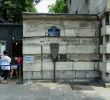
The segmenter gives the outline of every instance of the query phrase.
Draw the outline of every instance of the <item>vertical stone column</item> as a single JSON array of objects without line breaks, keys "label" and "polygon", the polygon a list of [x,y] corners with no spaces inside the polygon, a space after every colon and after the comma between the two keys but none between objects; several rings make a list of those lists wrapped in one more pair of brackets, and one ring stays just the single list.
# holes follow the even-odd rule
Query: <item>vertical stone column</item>
[{"label": "vertical stone column", "polygon": [[110,82],[110,12],[105,12],[105,14],[103,16],[102,21],[101,36],[103,39],[102,38],[103,41],[101,45],[100,46],[100,52],[101,56],[100,60],[101,62],[99,64],[99,70],[101,71],[102,75],[103,76],[101,76],[103,81],[106,82]]}]

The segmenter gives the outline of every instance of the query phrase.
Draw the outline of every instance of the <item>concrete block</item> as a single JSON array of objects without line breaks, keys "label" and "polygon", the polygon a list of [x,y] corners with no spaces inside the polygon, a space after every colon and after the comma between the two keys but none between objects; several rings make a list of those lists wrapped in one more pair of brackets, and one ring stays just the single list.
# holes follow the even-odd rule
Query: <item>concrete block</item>
[{"label": "concrete block", "polygon": [[52,71],[43,71],[43,79],[50,80],[50,79],[53,80],[54,78],[54,72]]},{"label": "concrete block", "polygon": [[70,80],[71,78],[71,80],[75,78],[75,71],[56,71],[56,77],[57,79],[61,79]]},{"label": "concrete block", "polygon": [[30,45],[28,44],[33,45],[41,45],[42,42],[41,42],[43,38],[39,37],[32,37],[28,38],[24,38],[23,41],[23,45]]},{"label": "concrete block", "polygon": [[102,81],[106,82],[110,82],[110,74],[105,72],[102,72]]},{"label": "concrete block", "polygon": [[[43,73],[39,72],[34,71],[36,72],[31,71],[30,74],[30,79],[42,79],[42,74]],[[29,79],[29,72],[27,71],[23,71],[23,79]]]},{"label": "concrete block", "polygon": [[23,71],[23,79],[29,79],[29,73],[30,75],[30,79],[32,79],[32,70],[31,72]]},{"label": "concrete block", "polygon": [[97,71],[86,71],[86,78],[99,78],[99,72]]},{"label": "concrete block", "polygon": [[50,45],[44,45],[43,48],[43,53],[50,53]]},{"label": "concrete block", "polygon": [[43,63],[52,62],[53,61],[50,55],[51,54],[43,54],[42,58],[44,59],[42,59]]},{"label": "concrete block", "polygon": [[67,29],[74,28],[72,29],[77,28],[85,28],[89,29],[90,28],[94,28],[94,29],[98,28],[98,24],[97,21],[90,21],[92,22],[88,21],[80,21],[82,20],[78,21],[73,21],[69,20],[71,21],[67,20],[69,21],[65,20],[64,23],[64,27]]},{"label": "concrete block", "polygon": [[43,62],[43,70],[52,71],[53,71],[53,69],[54,63],[52,62]]},{"label": "concrete block", "polygon": [[68,45],[67,48],[67,53],[98,53],[98,47],[96,46],[90,46],[78,45],[74,46],[76,45]]},{"label": "concrete block", "polygon": [[75,71],[75,78],[80,79],[85,79],[86,77],[86,71]]},{"label": "concrete block", "polygon": [[27,72],[23,71],[23,79],[27,79]]},{"label": "concrete block", "polygon": [[27,29],[23,29],[23,37],[28,37],[41,36],[45,36],[46,34],[45,33],[45,29],[35,29],[37,28],[33,29],[28,28],[30,29],[25,28]]},{"label": "concrete block", "polygon": [[99,33],[97,29],[79,29],[77,33],[77,36],[82,37],[95,37],[99,35]]},{"label": "concrete block", "polygon": [[101,45],[100,46],[100,53],[110,53],[110,43],[107,44]]},{"label": "concrete block", "polygon": [[101,34],[102,36],[106,35],[110,35],[110,26],[108,25],[104,26],[101,28]]},{"label": "concrete block", "polygon": [[67,59],[71,61],[73,60],[74,61],[90,61],[88,62],[93,61],[97,60],[95,61],[99,60],[99,54],[92,54],[94,53],[89,54],[88,52],[88,54],[84,53],[86,54],[81,53],[83,54],[79,53],[68,53],[67,55]]},{"label": "concrete block", "polygon": [[[28,64],[23,64],[23,71],[29,71],[27,70],[34,71],[41,71],[41,62],[36,62],[38,63]],[[29,69],[29,67],[30,67],[30,68]]]},{"label": "concrete block", "polygon": [[107,9],[110,9],[110,0],[107,0]]},{"label": "concrete block", "polygon": [[56,70],[73,70],[74,64],[73,62],[56,62]]},{"label": "concrete block", "polygon": [[104,29],[103,31],[103,29],[106,25],[105,24],[106,18],[104,16],[102,19],[102,25],[101,34],[104,34],[104,31],[107,31]]},{"label": "concrete block", "polygon": [[95,69],[93,70],[99,70],[99,62],[97,61],[98,62],[94,62]]},{"label": "concrete block", "polygon": [[[29,54],[27,55],[32,54],[41,54],[41,46],[37,45],[23,45],[23,54]],[[29,50],[29,48],[30,48],[30,49]]]},{"label": "concrete block", "polygon": [[67,53],[67,49],[66,45],[60,45],[59,48],[59,53],[62,54]]},{"label": "concrete block", "polygon": [[45,22],[46,29],[50,28],[52,26],[57,26],[57,28],[60,28],[60,24],[63,22],[59,19],[52,20],[48,19],[50,20],[46,19],[48,20],[44,20]]},{"label": "concrete block", "polygon": [[33,71],[32,74],[32,79],[40,79],[41,81],[42,77],[42,72],[41,71],[39,72],[37,71]]},{"label": "concrete block", "polygon": [[99,69],[100,71],[110,73],[110,62],[99,62]]},{"label": "concrete block", "polygon": [[74,70],[94,70],[95,67],[94,62],[74,62]]},{"label": "concrete block", "polygon": [[65,36],[67,37],[71,36],[75,37],[76,35],[76,33],[74,29],[65,29]]},{"label": "concrete block", "polygon": [[40,29],[44,29],[45,27],[44,20],[40,19],[42,20],[36,20],[30,19],[32,20],[23,20],[23,28],[26,29],[24,28],[32,29],[36,29],[36,28]]}]

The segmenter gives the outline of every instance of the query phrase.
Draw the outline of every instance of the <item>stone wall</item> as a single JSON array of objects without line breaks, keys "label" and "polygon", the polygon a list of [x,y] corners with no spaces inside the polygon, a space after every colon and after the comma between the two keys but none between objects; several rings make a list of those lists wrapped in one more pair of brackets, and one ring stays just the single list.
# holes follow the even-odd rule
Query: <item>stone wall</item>
[{"label": "stone wall", "polygon": [[87,5],[85,0],[68,0],[68,3],[69,13],[76,14],[87,14],[88,12],[88,5]]},{"label": "stone wall", "polygon": [[76,14],[98,14],[104,12],[106,10],[110,9],[110,0],[69,0],[68,3],[69,9],[69,13]]},{"label": "stone wall", "polygon": [[101,29],[101,37],[100,35],[102,42],[100,44],[100,54],[101,56],[99,66],[99,70],[101,71],[102,75],[102,80],[106,82],[110,82],[110,12],[105,12],[105,14],[101,15],[104,17],[101,17],[102,26]]},{"label": "stone wall", "polygon": [[[53,70],[54,65],[53,61],[50,55],[51,54],[50,47],[50,43],[59,43],[59,49],[58,58],[56,62],[56,80],[64,80],[83,79],[90,79],[99,78],[99,74],[98,70],[99,68],[98,64],[99,58],[99,44],[98,46],[99,40],[98,23],[96,19],[95,19],[91,21],[92,16],[89,16],[89,20],[86,20],[86,15],[85,18],[80,20],[79,22],[79,19],[74,19],[74,15],[70,15],[66,14],[65,19],[63,15],[57,18],[52,15],[45,15],[45,18],[42,18],[43,14],[40,18],[39,15],[34,15],[34,20],[31,14],[28,20],[27,18],[26,20],[26,16],[29,16],[29,15],[24,15],[23,28],[23,56],[30,55],[34,56],[35,60],[34,64],[29,65],[24,62],[23,67],[23,78],[26,79],[28,78],[28,67],[30,67],[31,73],[31,79],[49,80],[53,80],[53,76],[54,68]],[[48,34],[48,29],[53,26],[54,26],[60,29],[60,37],[49,37]],[[80,15],[79,18],[83,18]],[[71,17],[71,18],[68,17],[72,16]]]}]

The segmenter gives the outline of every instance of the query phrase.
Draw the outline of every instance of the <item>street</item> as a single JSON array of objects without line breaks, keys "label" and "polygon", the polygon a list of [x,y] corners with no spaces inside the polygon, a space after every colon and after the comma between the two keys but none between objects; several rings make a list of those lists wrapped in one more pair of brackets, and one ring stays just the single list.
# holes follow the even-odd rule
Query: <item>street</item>
[{"label": "street", "polygon": [[70,84],[66,83],[58,83],[42,82],[35,82],[32,84],[30,85],[18,84],[17,85],[15,81],[10,81],[8,84],[4,84],[0,83],[0,100],[110,100],[109,98],[110,92],[110,88],[105,88],[96,82],[93,83],[89,83],[88,87],[87,88],[85,84],[74,84],[74,86],[72,90],[71,85],[73,84],[72,82],[70,86]]}]

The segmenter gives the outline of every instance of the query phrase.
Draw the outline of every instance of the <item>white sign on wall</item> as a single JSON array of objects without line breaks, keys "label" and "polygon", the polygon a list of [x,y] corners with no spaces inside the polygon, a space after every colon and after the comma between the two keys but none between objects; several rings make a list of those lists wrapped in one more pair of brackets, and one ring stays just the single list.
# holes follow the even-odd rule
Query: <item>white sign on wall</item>
[{"label": "white sign on wall", "polygon": [[27,63],[34,63],[34,56],[24,56],[24,62]]}]

